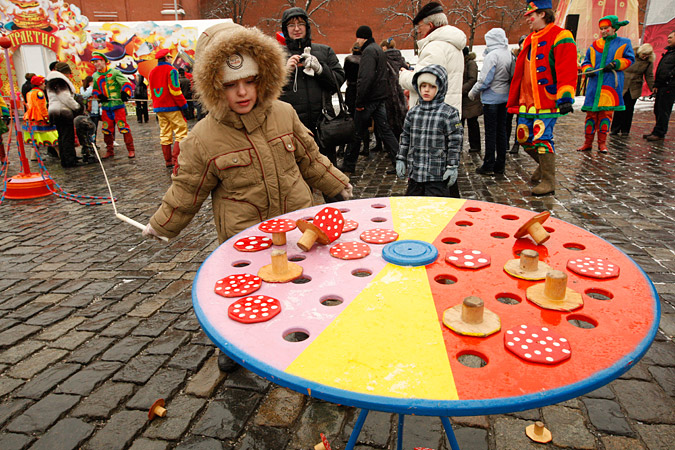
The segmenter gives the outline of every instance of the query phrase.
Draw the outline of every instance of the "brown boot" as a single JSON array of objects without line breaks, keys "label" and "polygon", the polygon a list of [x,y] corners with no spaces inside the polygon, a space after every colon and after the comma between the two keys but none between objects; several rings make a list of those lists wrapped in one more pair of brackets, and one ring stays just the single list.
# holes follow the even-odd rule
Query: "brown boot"
[{"label": "brown boot", "polygon": [[0,145],[0,163],[5,161],[6,157],[6,154],[4,146],[1,142]]},{"label": "brown boot", "polygon": [[534,172],[531,175],[530,181],[533,183],[538,183],[541,179],[541,168],[539,164],[539,155],[536,147],[531,147],[523,147],[524,151],[537,162],[538,165]]},{"label": "brown boot", "polygon": [[588,151],[592,150],[592,146],[594,138],[594,133],[592,134],[585,134],[585,141],[583,145],[576,150],[578,151]]},{"label": "brown boot", "polygon": [[608,153],[608,149],[606,144],[607,138],[607,132],[601,131],[603,130],[598,130],[598,152],[603,153]]},{"label": "brown boot", "polygon": [[545,153],[539,155],[539,159],[542,177],[542,181],[537,186],[532,189],[532,194],[536,196],[544,195],[555,192],[555,153]]},{"label": "brown boot", "polygon": [[104,141],[106,145],[106,153],[102,158],[102,159],[106,159],[114,157],[114,137],[110,134],[104,134]]},{"label": "brown boot", "polygon": [[177,159],[180,153],[180,147],[179,142],[174,142],[173,147],[172,156],[172,160],[173,166],[177,166],[178,164]]},{"label": "brown boot", "polygon": [[128,132],[123,134],[124,141],[128,151],[128,158],[134,158],[135,156],[135,149],[133,141],[133,138],[130,132]]},{"label": "brown boot", "polygon": [[165,165],[170,168],[174,165],[172,161],[171,148],[171,144],[162,144],[161,146],[164,159],[165,159]]}]

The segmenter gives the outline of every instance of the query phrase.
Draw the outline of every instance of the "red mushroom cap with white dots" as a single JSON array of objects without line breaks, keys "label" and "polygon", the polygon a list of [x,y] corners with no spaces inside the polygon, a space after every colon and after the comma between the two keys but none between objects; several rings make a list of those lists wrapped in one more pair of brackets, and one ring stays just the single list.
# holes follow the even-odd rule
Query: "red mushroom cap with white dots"
[{"label": "red mushroom cap with white dots", "polygon": [[330,242],[333,242],[341,236],[344,226],[345,221],[343,215],[338,209],[330,207],[326,207],[314,216],[312,223],[324,233]]}]

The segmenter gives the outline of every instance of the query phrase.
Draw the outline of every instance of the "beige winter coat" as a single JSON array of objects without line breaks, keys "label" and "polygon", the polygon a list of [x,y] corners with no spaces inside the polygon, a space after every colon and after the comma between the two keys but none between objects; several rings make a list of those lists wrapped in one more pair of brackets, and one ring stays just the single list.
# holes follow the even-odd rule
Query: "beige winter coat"
[{"label": "beige winter coat", "polygon": [[[199,122],[181,143],[178,174],[172,177],[172,184],[162,200],[162,205],[150,220],[152,226],[158,233],[173,238],[185,227],[200,208],[203,201],[211,194],[214,218],[220,243],[255,224],[281,214],[311,206],[313,198],[310,186],[317,188],[329,196],[335,196],[347,186],[348,178],[333,166],[327,158],[319,153],[317,145],[307,129],[303,126],[291,105],[277,100],[286,81],[285,61],[281,47],[274,39],[263,35],[260,31],[233,24],[219,24],[207,30],[198,40],[194,80],[202,103],[209,112],[208,116]],[[253,54],[259,64],[258,103],[247,115],[239,115],[230,110],[226,102],[220,76],[225,58],[236,52]]]},{"label": "beige winter coat", "polygon": [[[653,63],[656,58],[651,45],[647,44],[638,47],[634,47],[635,58],[635,62],[624,71],[624,84],[623,95],[630,90],[631,98],[636,99],[642,95],[642,90],[643,82],[647,83],[649,89],[653,91],[654,81],[654,70]],[[647,58],[643,60],[641,56]]]}]

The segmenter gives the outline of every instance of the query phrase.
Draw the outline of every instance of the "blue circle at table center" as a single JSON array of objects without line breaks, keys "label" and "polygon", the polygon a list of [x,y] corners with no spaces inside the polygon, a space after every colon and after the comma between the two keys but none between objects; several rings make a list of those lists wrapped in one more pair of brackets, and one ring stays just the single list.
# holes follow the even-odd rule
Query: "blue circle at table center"
[{"label": "blue circle at table center", "polygon": [[426,242],[417,240],[402,240],[387,244],[383,249],[382,254],[384,261],[401,266],[423,266],[434,262],[438,256],[438,250],[432,245]]}]

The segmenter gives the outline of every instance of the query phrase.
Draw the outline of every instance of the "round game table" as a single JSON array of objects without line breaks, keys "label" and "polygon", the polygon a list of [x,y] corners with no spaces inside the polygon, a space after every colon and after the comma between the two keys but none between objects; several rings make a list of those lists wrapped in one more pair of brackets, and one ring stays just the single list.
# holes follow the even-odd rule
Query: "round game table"
[{"label": "round game table", "polygon": [[[513,237],[536,213],[504,205],[469,200],[426,197],[396,197],[354,200],[309,208],[279,216],[293,220],[310,219],[325,206],[338,208],[346,219],[359,225],[328,245],[317,244],[305,253],[295,245],[302,235],[299,228],[288,232],[286,245],[245,252],[234,247],[241,238],[266,235],[255,225],[220,245],[200,267],[192,291],[195,314],[207,335],[222,351],[250,370],[274,383],[326,401],[363,408],[346,448],[352,449],[369,410],[398,413],[401,432],[404,414],[440,416],[453,449],[458,447],[447,416],[483,415],[518,411],[561,402],[601,387],[630,369],[645,354],[657,331],[660,314],[658,296],[649,278],[631,258],[604,240],[576,226],[551,217],[542,225],[551,237],[539,246],[529,235]],[[219,280],[231,275],[246,274],[256,275],[262,266],[269,265],[273,249],[286,249],[288,260],[303,267],[302,277],[286,283],[263,283],[250,297],[265,295],[278,300],[280,312],[268,321],[244,324],[228,317],[228,307],[249,297],[226,298],[214,292]],[[530,281],[507,274],[503,267],[526,249],[537,250],[541,261],[567,274],[567,287],[582,295],[583,305],[570,312],[545,309],[527,299],[526,288],[545,281]],[[370,254],[357,260],[332,257],[329,249],[344,242],[362,242],[361,233],[374,229],[395,230],[400,240],[416,240],[439,251],[435,261],[418,267],[388,263],[382,256],[390,244],[368,243]],[[568,359],[552,364],[535,363],[507,350],[506,338],[521,327],[544,327],[569,342]],[[460,304],[469,295],[483,299],[485,308],[499,316],[501,330],[484,338],[457,334],[443,324],[444,310]],[[605,278],[567,268],[585,259],[610,263],[617,273]],[[475,267],[450,264],[450,256],[480,252],[482,265]]]}]

